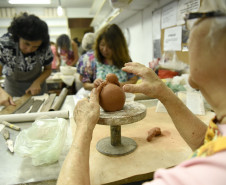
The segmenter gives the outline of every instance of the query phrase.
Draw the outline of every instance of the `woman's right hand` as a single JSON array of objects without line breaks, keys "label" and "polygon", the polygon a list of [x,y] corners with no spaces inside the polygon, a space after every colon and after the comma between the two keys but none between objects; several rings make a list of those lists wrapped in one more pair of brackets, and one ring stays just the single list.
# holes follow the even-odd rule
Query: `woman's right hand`
[{"label": "woman's right hand", "polygon": [[15,105],[15,104],[12,97],[6,92],[1,88],[0,89],[0,105],[8,106],[9,105]]},{"label": "woman's right hand", "polygon": [[123,87],[123,88],[125,92],[138,93],[142,93],[152,98],[162,98],[165,96],[164,92],[168,92],[168,88],[156,74],[153,70],[139,63],[132,62],[124,64],[126,65],[121,69],[124,71],[130,73],[132,73],[142,78],[142,82],[137,84],[125,84]]}]

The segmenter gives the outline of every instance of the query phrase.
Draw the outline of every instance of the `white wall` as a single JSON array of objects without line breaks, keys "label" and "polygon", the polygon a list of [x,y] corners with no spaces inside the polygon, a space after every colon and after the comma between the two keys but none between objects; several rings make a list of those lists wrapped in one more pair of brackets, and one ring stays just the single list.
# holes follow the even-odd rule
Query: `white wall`
[{"label": "white wall", "polygon": [[133,16],[129,18],[118,24],[122,29],[123,30],[126,28],[128,28],[130,32],[130,42],[129,49],[132,60],[136,62],[139,62],[147,66],[149,62],[153,60],[153,48],[152,31],[153,33],[152,26],[152,12],[157,9],[160,8],[165,5],[172,1],[173,0],[154,0],[152,4],[148,7],[138,12]]}]

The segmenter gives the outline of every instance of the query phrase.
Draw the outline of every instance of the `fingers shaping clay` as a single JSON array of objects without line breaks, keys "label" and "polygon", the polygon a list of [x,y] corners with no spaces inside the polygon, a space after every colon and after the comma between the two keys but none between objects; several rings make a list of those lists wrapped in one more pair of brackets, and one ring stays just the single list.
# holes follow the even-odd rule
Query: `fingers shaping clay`
[{"label": "fingers shaping clay", "polygon": [[100,93],[100,105],[104,110],[105,111],[110,112],[122,110],[125,103],[125,98],[126,100],[125,94],[123,90],[120,86],[120,84],[116,75],[111,73],[106,76],[106,81],[103,83],[107,83],[106,84],[102,89]]}]

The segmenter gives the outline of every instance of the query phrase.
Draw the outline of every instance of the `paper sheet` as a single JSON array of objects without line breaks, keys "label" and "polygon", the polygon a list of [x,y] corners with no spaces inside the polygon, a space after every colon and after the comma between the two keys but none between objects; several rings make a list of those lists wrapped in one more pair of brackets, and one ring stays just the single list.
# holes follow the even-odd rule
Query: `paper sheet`
[{"label": "paper sheet", "polygon": [[164,51],[181,51],[182,35],[182,26],[176,26],[178,27],[174,27],[166,29],[165,28],[164,35]]},{"label": "paper sheet", "polygon": [[162,12],[161,23],[162,29],[176,25],[177,19],[177,6],[178,2],[176,1],[173,2],[167,5],[162,8]]}]

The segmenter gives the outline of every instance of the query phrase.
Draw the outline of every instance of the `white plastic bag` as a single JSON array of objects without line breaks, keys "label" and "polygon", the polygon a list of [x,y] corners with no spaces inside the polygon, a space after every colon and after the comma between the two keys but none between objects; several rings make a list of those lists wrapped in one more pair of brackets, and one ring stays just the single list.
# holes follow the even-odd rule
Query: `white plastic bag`
[{"label": "white plastic bag", "polygon": [[65,119],[59,118],[56,118],[52,119],[39,119],[34,122],[30,128],[24,130],[19,133],[16,139],[14,148],[16,153],[26,157],[31,157],[32,159],[32,163],[35,167],[36,166],[44,164],[48,164],[56,162],[59,158],[61,152],[64,145],[67,134],[67,122]]}]

